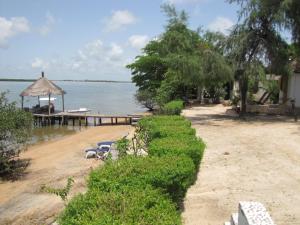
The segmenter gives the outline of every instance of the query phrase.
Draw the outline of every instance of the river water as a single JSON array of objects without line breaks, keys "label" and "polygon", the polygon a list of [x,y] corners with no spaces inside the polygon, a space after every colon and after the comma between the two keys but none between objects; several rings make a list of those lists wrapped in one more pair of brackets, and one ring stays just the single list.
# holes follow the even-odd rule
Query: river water
[{"label": "river water", "polygon": [[[77,82],[57,81],[56,84],[66,91],[65,100],[65,109],[67,110],[71,109],[86,108],[90,108],[93,112],[98,113],[112,115],[122,115],[138,113],[146,110],[136,103],[134,96],[136,89],[135,85],[132,83],[112,83],[90,82]],[[16,101],[20,107],[21,105],[21,99],[19,95],[23,90],[31,84],[31,82],[0,82],[0,92],[9,91],[7,97],[12,101]],[[24,107],[31,107],[39,102],[37,97],[24,97]],[[61,96],[53,96],[57,99],[54,101],[55,109],[62,110],[62,103]],[[40,105],[48,104],[48,101],[43,101]]]},{"label": "river water", "polygon": [[[57,81],[54,83],[66,91],[65,100],[65,110],[73,109],[86,108],[90,109],[95,113],[110,115],[122,115],[140,113],[147,110],[141,106],[135,101],[134,96],[136,89],[135,85],[132,83],[112,83],[90,82],[79,82]],[[79,128],[69,127],[61,127],[56,126],[52,127],[35,128],[33,131],[33,136],[32,143],[50,140],[56,138],[76,132]],[[20,93],[32,83],[30,82],[4,82],[0,81],[0,92],[8,91],[7,98],[11,101],[15,101],[20,108],[21,106],[21,100]],[[38,97],[24,97],[24,107],[31,107],[38,104]],[[61,96],[52,96],[56,98],[54,102],[55,108],[57,110],[62,110],[62,103]],[[41,101],[41,105],[49,104],[48,101]]]}]

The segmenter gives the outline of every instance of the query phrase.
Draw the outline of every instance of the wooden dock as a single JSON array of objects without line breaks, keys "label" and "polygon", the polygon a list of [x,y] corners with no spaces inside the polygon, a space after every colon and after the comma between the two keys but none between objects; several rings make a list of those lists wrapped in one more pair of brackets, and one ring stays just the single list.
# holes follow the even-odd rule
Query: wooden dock
[{"label": "wooden dock", "polygon": [[34,120],[34,126],[49,126],[57,124],[61,125],[86,126],[91,126],[114,125],[132,125],[136,123],[143,115],[125,115],[127,116],[114,115],[89,114],[61,112],[57,113],[49,114],[33,114]]}]

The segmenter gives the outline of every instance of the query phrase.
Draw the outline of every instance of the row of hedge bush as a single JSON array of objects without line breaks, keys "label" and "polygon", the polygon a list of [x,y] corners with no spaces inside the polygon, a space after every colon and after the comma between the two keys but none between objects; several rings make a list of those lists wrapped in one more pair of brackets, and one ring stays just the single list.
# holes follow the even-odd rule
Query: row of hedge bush
[{"label": "row of hedge bush", "polygon": [[195,137],[195,130],[191,128],[191,123],[180,116],[154,116],[144,118],[139,122],[140,130],[150,137],[147,142],[148,150],[148,157],[141,157],[127,156],[122,158],[117,161],[109,161],[103,166],[91,172],[88,182],[88,190],[86,194],[82,194],[72,199],[64,211],[60,216],[59,221],[60,225],[69,224],[169,224],[181,224],[180,213],[180,207],[187,189],[195,180],[197,169],[205,146],[201,140]]}]

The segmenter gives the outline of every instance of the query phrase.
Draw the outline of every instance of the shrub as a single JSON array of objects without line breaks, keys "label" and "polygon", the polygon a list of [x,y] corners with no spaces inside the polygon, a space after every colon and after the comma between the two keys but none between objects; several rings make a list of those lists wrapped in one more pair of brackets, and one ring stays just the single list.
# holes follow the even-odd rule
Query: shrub
[{"label": "shrub", "polygon": [[190,157],[193,161],[195,166],[198,167],[202,157],[205,146],[205,145],[201,139],[196,139],[195,137],[187,136],[171,136],[167,137],[153,140],[149,145],[148,154],[152,156],[159,156],[159,157],[171,155],[178,155],[176,156],[184,155]]},{"label": "shrub", "polygon": [[147,133],[148,138],[147,142],[149,142],[154,139],[157,138],[161,138],[170,136],[174,137],[181,136],[195,136],[195,129],[191,128],[191,123],[180,116],[153,116],[155,117],[151,117],[143,118],[143,119],[139,121],[139,125],[144,132]]},{"label": "shrub", "polygon": [[173,125],[179,126],[180,125],[189,127],[191,126],[191,122],[185,119],[184,117],[176,115],[166,116],[168,115],[161,115],[157,116],[145,117],[140,120],[139,123],[142,126],[151,126],[151,124],[157,124],[166,126]]},{"label": "shrub", "polygon": [[[190,122],[180,116],[154,116],[141,119],[138,125],[138,137],[142,139],[147,139],[148,157],[125,156],[116,161],[109,161],[105,165],[91,172],[88,182],[88,193],[75,197],[69,204],[61,215],[59,221],[61,225],[67,224],[74,225],[81,224],[85,225],[108,224],[181,224],[180,215],[178,209],[189,186],[194,182],[197,169],[203,153],[205,146],[203,142],[195,137],[195,131],[191,126]],[[117,143],[119,149],[126,149],[127,143],[124,139]]]},{"label": "shrub", "polygon": [[192,160],[185,156],[153,157],[142,158],[129,156],[121,160],[109,163],[105,167],[95,170],[91,173],[88,185],[89,189],[95,189],[103,191],[117,191],[125,186],[136,187],[143,187],[149,185],[155,188],[161,189],[165,193],[169,194],[175,202],[179,204],[183,197],[188,187],[193,183],[196,170]]},{"label": "shrub", "polygon": [[165,104],[162,108],[162,114],[171,115],[180,115],[181,112],[184,107],[184,102],[181,100],[175,100],[170,102],[169,102]]},{"label": "shrub", "polygon": [[58,221],[60,225],[96,225],[100,224],[105,225],[133,225],[144,224],[173,225],[181,224],[180,214],[176,209],[175,204],[170,201],[168,197],[162,194],[159,190],[155,190],[151,187],[135,188],[128,187],[117,191],[105,192],[97,190],[93,190],[84,195],[81,194],[72,199],[65,210],[60,216]]},{"label": "shrub", "polygon": [[17,158],[22,150],[26,149],[26,143],[30,138],[32,126],[32,115],[22,110],[17,108],[16,103],[9,103],[5,95],[7,93],[0,93],[0,178],[9,179],[15,179],[22,175],[24,170],[29,164],[28,160],[21,159]]},{"label": "shrub", "polygon": [[129,148],[129,140],[125,137],[122,138],[116,142],[116,146],[118,153],[118,157],[121,158],[127,155],[127,152]]},{"label": "shrub", "polygon": [[145,90],[138,90],[136,94],[135,95],[136,100],[140,103],[145,107],[149,109],[149,111],[152,111],[154,109],[155,105],[155,92],[151,91],[147,89]]}]

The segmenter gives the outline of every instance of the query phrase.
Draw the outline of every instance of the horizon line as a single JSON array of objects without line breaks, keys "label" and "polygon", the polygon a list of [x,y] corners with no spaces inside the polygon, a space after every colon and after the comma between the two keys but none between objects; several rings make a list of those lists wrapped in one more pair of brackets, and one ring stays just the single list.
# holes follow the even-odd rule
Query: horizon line
[{"label": "horizon line", "polygon": [[[132,81],[128,80],[130,81],[112,80],[106,80],[88,79],[50,79],[48,80],[55,81],[73,82],[102,82],[119,83],[132,83]],[[38,79],[32,79],[14,78],[0,78],[0,81],[4,81],[19,82],[33,82],[37,80]]]}]

